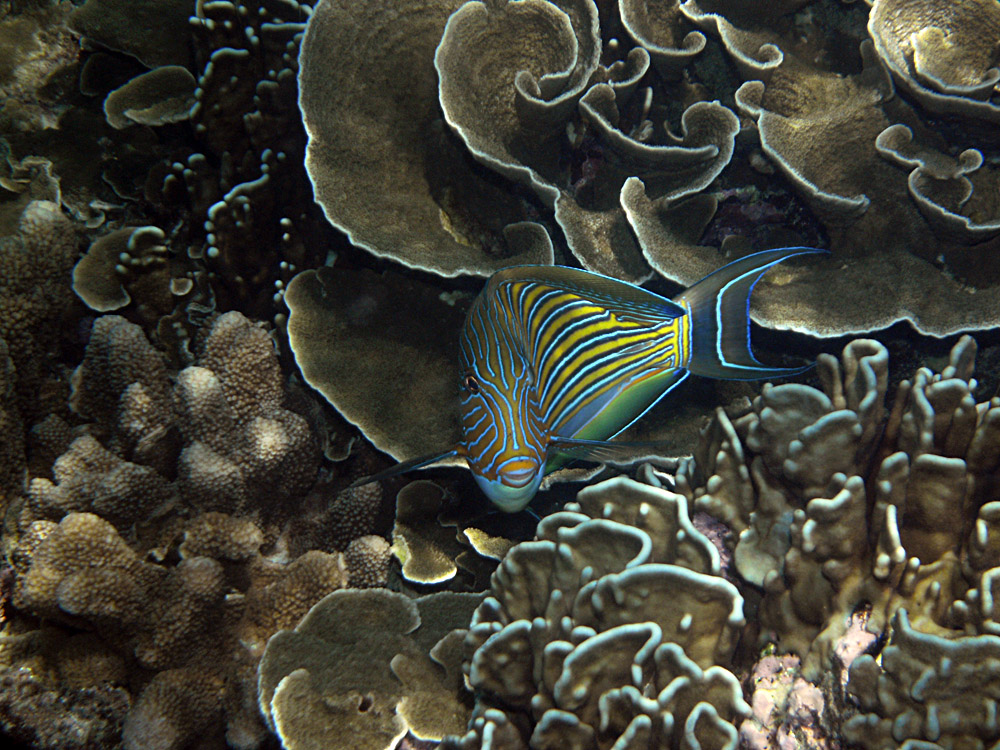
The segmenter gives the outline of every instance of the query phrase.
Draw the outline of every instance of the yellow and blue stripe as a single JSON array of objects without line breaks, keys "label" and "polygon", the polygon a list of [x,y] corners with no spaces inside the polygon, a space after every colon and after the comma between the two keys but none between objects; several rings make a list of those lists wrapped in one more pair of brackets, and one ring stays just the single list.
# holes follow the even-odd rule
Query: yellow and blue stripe
[{"label": "yellow and blue stripe", "polygon": [[503,510],[516,511],[528,505],[559,447],[599,447],[626,428],[691,372],[712,377],[739,379],[782,377],[807,369],[762,367],[750,350],[748,301],[755,282],[773,265],[795,255],[824,252],[808,248],[790,248],[754,254],[723,267],[671,301],[639,287],[582,270],[555,266],[518,266],[495,273],[471,307],[460,340],[463,373],[462,420],[464,439],[458,448],[487,496]]}]

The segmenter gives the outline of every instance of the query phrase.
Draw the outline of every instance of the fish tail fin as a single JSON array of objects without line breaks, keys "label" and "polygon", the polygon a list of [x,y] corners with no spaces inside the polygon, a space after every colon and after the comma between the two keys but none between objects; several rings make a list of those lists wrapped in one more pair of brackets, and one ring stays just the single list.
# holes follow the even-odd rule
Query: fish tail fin
[{"label": "fish tail fin", "polygon": [[689,353],[687,369],[698,375],[715,378],[748,380],[791,376],[809,369],[812,365],[795,368],[779,368],[763,366],[753,355],[750,343],[749,299],[755,284],[771,266],[798,255],[828,252],[813,248],[797,247],[770,250],[753,254],[729,263],[706,277],[678,296],[675,301],[687,308],[689,317]]}]

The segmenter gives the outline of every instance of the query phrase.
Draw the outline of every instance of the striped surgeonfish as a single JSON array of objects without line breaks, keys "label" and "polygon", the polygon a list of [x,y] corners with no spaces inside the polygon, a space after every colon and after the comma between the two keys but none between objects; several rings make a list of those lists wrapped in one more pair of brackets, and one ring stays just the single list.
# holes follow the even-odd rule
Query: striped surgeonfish
[{"label": "striped surgeonfish", "polygon": [[448,452],[408,461],[364,481],[379,479],[457,455],[465,458],[480,488],[502,511],[515,512],[527,507],[545,474],[565,462],[565,455],[602,460],[623,445],[609,441],[641,416],[690,374],[727,379],[756,379],[792,376],[811,367],[781,368],[762,366],[750,351],[748,299],[756,282],[771,266],[796,255],[827,252],[810,248],[784,248],[755,253],[722,267],[671,300],[631,284],[575,268],[535,265],[510,267],[494,274],[470,308],[460,339],[462,374],[461,417],[463,440]]}]

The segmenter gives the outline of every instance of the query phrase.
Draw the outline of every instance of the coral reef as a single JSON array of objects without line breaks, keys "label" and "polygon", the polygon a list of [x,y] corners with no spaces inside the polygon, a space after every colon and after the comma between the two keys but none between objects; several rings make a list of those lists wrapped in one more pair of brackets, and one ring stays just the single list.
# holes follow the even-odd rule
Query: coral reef
[{"label": "coral reef", "polygon": [[572,746],[609,748],[630,741],[653,747],[674,745],[684,737],[705,747],[735,748],[737,733],[734,723],[750,713],[737,679],[727,668],[739,629],[745,624],[742,598],[733,585],[719,576],[720,560],[714,545],[691,525],[684,497],[619,477],[587,488],[565,510],[546,517],[538,526],[537,540],[516,545],[504,558],[492,579],[490,594],[477,609],[464,640],[466,680],[477,695],[476,714],[468,735],[445,742],[446,747],[467,749],[494,746],[490,737],[503,736],[502,746],[512,748]]},{"label": "coral reef", "polygon": [[[962,11],[940,9],[933,3],[904,3],[899,15],[893,2],[848,8],[833,2],[767,4],[766,10],[715,2],[625,3],[602,11],[590,0],[555,3],[435,3],[424,24],[396,44],[377,33],[343,42],[341,29],[392,24],[398,7],[321,4],[307,29],[300,81],[310,139],[308,169],[329,219],[374,254],[447,276],[460,272],[483,273],[516,259],[494,251],[492,265],[482,260],[490,245],[503,247],[498,226],[486,229],[477,217],[456,229],[453,185],[437,189],[427,163],[452,163],[457,147],[441,135],[432,99],[431,46],[441,36],[433,57],[443,117],[469,153],[486,167],[533,190],[561,231],[567,249],[584,267],[629,280],[647,280],[653,271],[687,286],[720,265],[719,252],[697,242],[725,191],[703,193],[736,158],[765,174],[754,176],[742,168],[722,177],[722,188],[796,192],[815,215],[832,245],[833,261],[795,274],[796,284],[770,279],[753,312],[760,322],[826,336],[884,327],[903,319],[935,335],[995,325],[1000,316],[990,258],[996,222],[987,141],[975,127],[988,114],[995,69],[987,43],[969,42],[979,27],[992,28],[996,10],[978,1]],[[342,57],[355,56],[389,71],[402,65],[420,73],[406,98],[381,85],[373,96],[362,81],[345,88],[324,73],[329,69],[354,69]],[[372,190],[343,191],[338,185],[376,179],[393,185],[408,197],[384,197],[380,216],[413,212],[407,242],[396,239],[403,220],[379,222],[365,199]],[[926,140],[920,165],[885,148],[886,139],[904,127]],[[818,236],[814,222],[757,240],[802,244]],[[393,156],[383,148],[384,132],[407,132]],[[943,133],[932,123],[942,111],[963,121]],[[868,294],[892,267],[902,282]],[[478,217],[479,193],[473,191],[465,200],[466,212]],[[949,168],[947,155],[965,150],[970,155]],[[894,80],[915,102],[896,96]],[[737,77],[724,67],[723,55],[733,62]],[[345,117],[352,129],[330,128]],[[968,284],[982,292],[970,298]]]},{"label": "coral reef", "polygon": [[[349,574],[343,557],[313,550],[287,564],[268,561],[259,553],[263,534],[251,523],[217,513],[197,516],[183,530],[179,563],[168,565],[143,560],[110,523],[91,513],[67,514],[60,523],[36,521],[26,531],[13,553],[17,574],[13,603],[18,609],[76,629],[83,628],[97,634],[99,647],[85,646],[85,653],[119,655],[130,668],[113,679],[137,692],[121,729],[125,748],[147,747],[153,740],[168,748],[181,748],[202,732],[226,737],[231,747],[256,747],[266,734],[253,704],[253,671],[271,633],[294,624],[325,594],[347,585]],[[66,672],[68,658],[80,652],[78,648],[49,656],[59,672]],[[18,648],[10,636],[0,637],[0,653]],[[97,680],[101,671],[91,668],[80,679]],[[88,689],[97,683],[83,682]]]},{"label": "coral reef", "polygon": [[[461,4],[455,0],[441,2],[351,3],[324,2],[316,8],[303,41],[299,79],[304,123],[310,138],[305,162],[317,199],[329,221],[346,232],[355,245],[410,266],[449,276],[465,273],[486,275],[508,264],[552,262],[552,246],[542,226],[526,221],[530,214],[517,198],[473,170],[439,118],[433,55],[449,16]],[[362,77],[353,73],[362,67],[368,73]],[[387,139],[395,145],[385,149]]]},{"label": "coral reef", "polygon": [[852,666],[849,688],[866,712],[849,720],[844,727],[844,738],[860,748],[893,748],[924,743],[934,747],[985,747],[1000,737],[995,718],[995,696],[1000,639],[993,635],[942,637],[922,632],[912,627],[905,609],[899,609],[894,617],[892,641],[882,652],[881,667],[869,656],[864,656]]},{"label": "coral reef", "polygon": [[[412,457],[453,446],[460,434],[458,418],[449,406],[457,401],[457,351],[453,344],[461,327],[469,299],[453,305],[442,299],[439,290],[430,284],[390,272],[381,276],[371,272],[324,268],[298,275],[284,295],[290,311],[288,322],[289,343],[305,380],[324,395],[347,420],[357,425],[374,445],[396,457]],[[455,332],[454,337],[441,336],[445,330]],[[435,320],[433,329],[424,323],[428,320]]]},{"label": "coral reef", "polygon": [[[454,446],[461,436],[457,409],[460,375],[457,341],[472,294],[444,295],[434,284],[390,270],[380,274],[334,266],[300,273],[288,287],[284,298],[290,310],[287,327],[289,343],[304,379],[323,396],[377,448],[400,460],[444,451]],[[722,401],[728,405],[744,399],[754,392],[745,384],[706,384],[683,400],[671,399],[650,411],[649,415],[622,437],[634,441],[656,441],[659,454],[678,456],[686,454],[695,440],[705,410]],[[438,465],[464,465],[461,459],[447,458]]]},{"label": "coral reef", "polygon": [[22,743],[26,746],[40,749],[93,750],[116,746],[121,738],[123,717],[130,703],[126,690],[116,687],[101,687],[78,690],[52,690],[25,670],[5,668],[0,676],[0,730],[8,741]]},{"label": "coral reef", "polygon": [[[350,557],[314,549],[289,557],[279,549],[263,554],[277,539],[288,510],[283,504],[306,493],[315,482],[319,463],[319,445],[307,420],[285,407],[289,397],[272,340],[265,329],[234,312],[219,316],[199,340],[197,364],[174,374],[138,326],[112,314],[96,320],[83,361],[73,375],[72,412],[92,422],[73,428],[54,415],[40,425],[34,438],[54,460],[46,476],[34,476],[18,516],[20,536],[9,557],[14,566],[13,609],[56,624],[93,633],[97,640],[83,651],[107,654],[120,665],[110,684],[133,695],[131,707],[116,714],[124,747],[185,747],[194,737],[213,736],[235,747],[257,747],[266,734],[253,698],[255,665],[271,633],[294,625],[316,601],[354,578],[371,586],[386,582],[389,555],[385,539],[356,546]],[[0,636],[0,649],[13,666],[47,652],[44,691],[96,690],[99,668],[68,681],[74,655],[35,636],[35,650],[23,644],[31,632]],[[92,733],[110,731],[95,723]]]},{"label": "coral reef", "polygon": [[[94,420],[93,431],[107,442],[107,450],[92,436],[79,437],[55,463],[54,481],[40,477],[32,481],[27,509],[39,517],[57,517],[71,510],[90,510],[131,524],[178,495],[185,505],[203,511],[242,512],[271,505],[304,493],[314,483],[319,462],[318,445],[305,418],[282,407],[286,390],[269,333],[234,311],[218,317],[202,343],[198,363],[177,373],[172,385],[163,356],[149,344],[140,328],[115,315],[97,319],[84,360],[74,373],[71,406],[78,415]],[[100,507],[87,507],[96,493]]]},{"label": "coral reef", "polygon": [[[815,682],[837,656],[851,653],[847,689],[869,713],[844,724],[851,741],[870,747],[895,748],[908,739],[942,742],[948,748],[973,737],[996,737],[973,713],[967,721],[947,718],[950,693],[973,701],[962,686],[962,659],[975,659],[980,666],[995,650],[996,616],[994,609],[996,487],[1000,469],[996,426],[1000,411],[997,399],[977,403],[973,375],[976,343],[967,335],[958,341],[940,374],[921,367],[910,380],[901,381],[887,410],[888,355],[885,347],[871,340],[855,340],[845,347],[841,361],[823,354],[818,362],[822,390],[800,385],[765,386],[749,414],[733,422],[720,410],[706,430],[693,458],[680,466],[676,485],[695,507],[717,515],[733,530],[735,567],[743,578],[764,588],[760,609],[761,638],[803,658],[803,676]],[[866,610],[865,628],[874,635],[891,634],[880,664],[843,644],[853,613]],[[923,697],[940,696],[939,705]]]},{"label": "coral reef", "polygon": [[[262,749],[267,747],[492,748],[982,748],[997,744],[1000,421],[995,350],[980,358],[987,389],[972,377],[977,346],[961,337],[948,357],[919,334],[946,336],[1000,325],[1000,208],[996,137],[1000,14],[994,1],[519,0],[396,2],[328,0],[21,0],[0,3],[0,539],[0,734],[36,748]],[[828,261],[778,268],[756,287],[750,312],[758,323],[814,336],[864,335],[903,320],[912,325],[819,357],[818,385],[687,382],[621,438],[658,444],[636,476],[592,484],[573,500],[565,479],[591,482],[601,469],[563,469],[533,507],[544,519],[489,517],[461,471],[348,487],[397,459],[449,449],[456,441],[457,332],[481,277],[514,263],[573,264],[672,294],[736,256],[782,244],[830,247]],[[763,359],[810,358],[822,343],[754,332]]]},{"label": "coral reef", "polygon": [[23,416],[29,420],[39,416],[38,398],[50,353],[57,349],[64,311],[70,306],[72,294],[66,282],[77,248],[76,226],[62,213],[58,204],[49,200],[34,200],[23,207],[16,219],[16,229],[0,239],[0,332],[16,374],[16,400]]},{"label": "coral reef", "polygon": [[259,667],[260,707],[286,748],[326,745],[338,748],[348,735],[353,747],[368,750],[390,749],[409,730],[419,737],[438,739],[465,726],[469,712],[460,695],[461,671],[453,656],[457,645],[449,637],[449,631],[466,623],[482,596],[478,594],[435,593],[415,599],[384,589],[335,591],[315,605],[294,631],[280,631],[270,640]]}]

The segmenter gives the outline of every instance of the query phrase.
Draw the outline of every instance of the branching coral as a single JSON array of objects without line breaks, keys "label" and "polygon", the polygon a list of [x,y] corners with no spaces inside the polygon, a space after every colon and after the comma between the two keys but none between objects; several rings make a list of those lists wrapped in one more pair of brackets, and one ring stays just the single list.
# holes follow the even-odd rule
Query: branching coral
[{"label": "branching coral", "polygon": [[[201,510],[242,511],[280,503],[282,499],[303,494],[314,482],[319,460],[317,443],[305,418],[284,408],[285,388],[272,342],[266,331],[235,312],[218,317],[201,346],[198,364],[179,372],[172,387],[164,359],[148,342],[139,327],[113,315],[96,320],[85,358],[74,375],[73,409],[80,415],[95,420],[94,431],[109,446],[105,450],[94,437],[80,438],[56,464],[54,482],[45,478],[33,479],[29,511],[37,517],[57,518],[69,510],[91,510],[129,525],[176,494],[188,506]],[[98,505],[93,505],[94,488],[101,488]]]},{"label": "branching coral", "polygon": [[0,332],[17,373],[19,406],[26,417],[37,416],[37,397],[47,356],[55,349],[62,315],[69,306],[71,292],[66,282],[77,248],[76,228],[56,204],[50,201],[32,201],[20,212],[15,233],[0,237]]},{"label": "branching coral", "polygon": [[[56,685],[65,683],[68,669],[84,648],[93,658],[107,651],[122,658],[137,679],[153,673],[127,715],[124,730],[125,748],[140,748],[153,741],[179,750],[194,733],[226,731],[234,747],[256,747],[264,734],[250,692],[256,663],[268,638],[279,629],[292,626],[324,595],[347,584],[348,572],[343,557],[313,550],[288,564],[270,562],[261,556],[262,533],[251,523],[217,513],[200,515],[188,524],[178,551],[182,559],[172,566],[142,560],[109,523],[90,513],[70,513],[59,523],[38,520],[27,529],[12,556],[18,569],[13,600],[17,608],[75,628],[93,629],[100,641],[70,649],[41,649],[54,665]],[[93,686],[103,671],[87,665],[71,670],[78,674],[74,686]],[[0,652],[8,652],[13,646],[0,638]]]},{"label": "branching coral", "polygon": [[741,576],[765,588],[760,617],[765,637],[774,637],[780,648],[805,656],[805,675],[815,677],[826,664],[854,609],[870,605],[869,631],[884,633],[896,612],[905,607],[915,630],[946,639],[969,633],[994,631],[992,584],[997,556],[994,537],[996,480],[999,468],[996,433],[1000,407],[995,401],[976,403],[972,373],[976,348],[973,339],[964,336],[953,349],[947,366],[938,374],[924,368],[899,385],[889,411],[885,408],[887,350],[874,341],[858,340],[845,347],[841,362],[822,354],[819,362],[822,391],[802,385],[766,386],[750,414],[733,423],[720,411],[706,430],[693,459],[681,467],[677,484],[694,506],[719,515],[736,532],[735,561]]},{"label": "branching coral", "polygon": [[[55,417],[40,425],[34,440],[51,455],[68,445],[45,476],[35,476],[19,518],[21,537],[11,556],[16,572],[13,603],[18,610],[71,627],[92,630],[106,649],[124,658],[136,699],[125,720],[124,746],[135,749],[153,741],[177,750],[195,734],[226,734],[232,747],[257,747],[265,732],[251,695],[252,675],[267,638],[280,628],[292,626],[320,597],[346,585],[351,574],[342,554],[300,550],[291,558],[279,550],[271,561],[261,555],[266,535],[247,515],[269,524],[272,543],[285,513],[281,501],[304,494],[315,481],[320,453],[310,425],[298,413],[288,410],[285,382],[269,332],[235,312],[217,317],[199,342],[198,364],[172,375],[162,354],[152,347],[139,327],[113,315],[96,320],[84,360],[75,373],[70,404],[77,414],[94,421],[74,431]],[[356,577],[383,580],[387,552],[355,555]],[[51,684],[62,686],[61,665]]]}]

